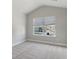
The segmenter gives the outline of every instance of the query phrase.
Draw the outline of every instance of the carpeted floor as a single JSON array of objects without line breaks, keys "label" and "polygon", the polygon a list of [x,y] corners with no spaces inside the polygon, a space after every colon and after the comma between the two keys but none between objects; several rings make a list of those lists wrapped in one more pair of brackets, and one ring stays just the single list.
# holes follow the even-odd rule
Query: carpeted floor
[{"label": "carpeted floor", "polygon": [[13,47],[12,50],[12,59],[67,59],[67,48],[63,47],[55,46],[42,44],[38,43],[30,42],[25,42],[23,43]]}]

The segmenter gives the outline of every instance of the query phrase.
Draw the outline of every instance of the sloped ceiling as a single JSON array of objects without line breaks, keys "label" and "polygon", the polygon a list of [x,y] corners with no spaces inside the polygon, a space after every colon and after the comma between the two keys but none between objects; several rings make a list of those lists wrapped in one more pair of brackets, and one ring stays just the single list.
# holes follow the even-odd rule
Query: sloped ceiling
[{"label": "sloped ceiling", "polygon": [[28,13],[33,10],[40,6],[44,5],[53,6],[66,8],[66,6],[67,0],[13,0],[12,4],[13,2],[13,10],[16,10],[23,13]]},{"label": "sloped ceiling", "polygon": [[12,43],[13,45],[19,42],[24,41],[24,38],[27,37],[26,32],[27,31],[26,26],[26,22],[27,24],[26,20],[28,20],[26,14],[27,14],[32,11],[40,7],[41,6],[45,5],[52,6],[61,7],[66,8],[66,0],[12,0],[12,28],[13,26],[12,30],[13,32],[12,33],[13,37],[12,35],[13,40],[12,38]]}]

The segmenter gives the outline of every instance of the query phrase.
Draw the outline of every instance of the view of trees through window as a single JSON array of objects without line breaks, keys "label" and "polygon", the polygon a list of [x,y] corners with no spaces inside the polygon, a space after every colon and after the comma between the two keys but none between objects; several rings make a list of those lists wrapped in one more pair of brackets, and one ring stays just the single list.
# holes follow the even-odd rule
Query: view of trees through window
[{"label": "view of trees through window", "polygon": [[53,16],[49,17],[42,17],[34,18],[33,21],[33,35],[46,36],[56,37],[56,20],[55,22],[56,18]]}]

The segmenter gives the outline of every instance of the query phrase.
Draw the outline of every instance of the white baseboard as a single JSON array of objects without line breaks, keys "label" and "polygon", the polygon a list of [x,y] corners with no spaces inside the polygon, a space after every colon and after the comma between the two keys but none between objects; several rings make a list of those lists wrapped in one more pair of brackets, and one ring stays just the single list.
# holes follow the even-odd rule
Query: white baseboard
[{"label": "white baseboard", "polygon": [[42,43],[46,44],[59,46],[66,47],[68,46],[65,44],[60,43],[56,43],[44,41],[37,40],[29,39],[26,41],[35,42]]},{"label": "white baseboard", "polygon": [[26,41],[27,40],[23,40],[23,41],[15,43],[16,44],[12,44],[12,48],[13,47]]}]

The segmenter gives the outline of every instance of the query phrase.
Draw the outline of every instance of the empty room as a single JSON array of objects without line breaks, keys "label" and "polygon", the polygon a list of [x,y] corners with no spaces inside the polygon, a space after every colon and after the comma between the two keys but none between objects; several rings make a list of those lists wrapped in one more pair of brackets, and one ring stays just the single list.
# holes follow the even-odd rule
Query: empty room
[{"label": "empty room", "polygon": [[12,0],[12,59],[67,59],[67,0]]}]

